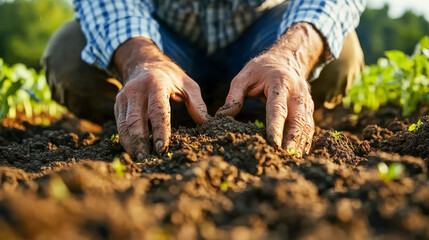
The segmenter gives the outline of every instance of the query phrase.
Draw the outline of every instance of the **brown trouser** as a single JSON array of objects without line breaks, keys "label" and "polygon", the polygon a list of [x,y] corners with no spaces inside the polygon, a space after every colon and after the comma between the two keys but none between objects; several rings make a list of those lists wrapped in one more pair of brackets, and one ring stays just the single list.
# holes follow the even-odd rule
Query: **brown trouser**
[{"label": "brown trouser", "polygon": [[[121,86],[119,82],[114,79],[106,72],[90,65],[82,61],[80,55],[86,41],[77,21],[70,21],[60,28],[51,38],[45,50],[41,62],[46,72],[47,80],[51,90],[53,99],[65,106],[72,112],[79,117],[87,119],[97,123],[102,123],[114,119],[113,110],[116,95]],[[362,50],[356,32],[352,32],[346,37],[340,57],[327,65],[321,73],[320,77],[311,83],[313,98],[316,108],[322,106],[324,102],[326,107],[330,107],[340,102],[354,79],[360,72],[364,63]],[[208,108],[211,115],[222,104],[227,93],[228,89],[224,87],[220,90],[208,89],[208,93],[202,92],[203,98],[207,95],[213,95],[213,92],[218,92],[217,101],[207,101]],[[172,104],[173,125],[181,124],[192,118],[181,112],[186,111],[183,105]],[[264,119],[265,113],[261,112],[259,107],[242,119],[254,117]],[[183,119],[175,122],[175,118]]]}]

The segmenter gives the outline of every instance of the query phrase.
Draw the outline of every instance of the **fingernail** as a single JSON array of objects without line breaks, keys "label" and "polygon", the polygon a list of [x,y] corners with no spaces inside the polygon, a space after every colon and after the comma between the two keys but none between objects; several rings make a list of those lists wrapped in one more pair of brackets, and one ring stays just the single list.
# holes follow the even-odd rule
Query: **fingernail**
[{"label": "fingernail", "polygon": [[157,140],[155,144],[156,151],[159,152],[163,151],[164,143],[162,140]]}]

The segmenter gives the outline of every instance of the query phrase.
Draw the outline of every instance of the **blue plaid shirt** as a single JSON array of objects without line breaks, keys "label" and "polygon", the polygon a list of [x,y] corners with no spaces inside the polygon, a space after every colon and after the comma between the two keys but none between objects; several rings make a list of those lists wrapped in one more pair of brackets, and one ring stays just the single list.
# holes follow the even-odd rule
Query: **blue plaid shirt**
[{"label": "blue plaid shirt", "polygon": [[177,32],[204,49],[210,54],[236,40],[244,30],[260,17],[265,11],[282,3],[289,4],[277,33],[279,37],[293,24],[299,22],[307,22],[313,24],[325,38],[333,57],[339,57],[345,35],[358,26],[360,16],[365,6],[365,0],[74,0],[76,11],[76,17],[79,21],[88,43],[82,52],[82,59],[88,63],[104,68],[108,66],[115,49],[130,38],[141,36],[149,38],[162,50],[162,40],[160,36],[158,18]]}]

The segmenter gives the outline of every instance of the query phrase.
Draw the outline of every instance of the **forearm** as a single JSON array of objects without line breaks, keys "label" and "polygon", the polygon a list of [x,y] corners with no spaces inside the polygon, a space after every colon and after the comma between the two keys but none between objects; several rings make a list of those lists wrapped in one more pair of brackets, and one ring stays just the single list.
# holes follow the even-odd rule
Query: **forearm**
[{"label": "forearm", "polygon": [[322,60],[330,61],[332,57],[338,58],[342,49],[344,37],[355,28],[356,28],[359,22],[359,17],[365,8],[366,0],[314,0],[310,1],[291,1],[284,16],[278,32],[279,36],[284,34],[293,24],[304,22],[310,23],[320,32],[327,44],[327,48]]},{"label": "forearm", "polygon": [[80,22],[81,27],[86,39],[86,45],[82,53],[83,60],[88,63],[92,64],[104,69],[112,66],[114,52],[128,40],[137,37],[144,37],[150,39],[154,43],[162,50],[161,40],[158,22],[152,17],[153,7],[152,1],[148,0],[133,1],[127,0],[74,0],[77,20]]},{"label": "forearm", "polygon": [[290,27],[270,49],[266,53],[272,54],[280,59],[284,59],[294,65],[290,67],[294,67],[299,74],[304,74],[305,79],[307,79],[312,70],[319,60],[325,50],[324,47],[324,39],[311,23],[296,23]]}]

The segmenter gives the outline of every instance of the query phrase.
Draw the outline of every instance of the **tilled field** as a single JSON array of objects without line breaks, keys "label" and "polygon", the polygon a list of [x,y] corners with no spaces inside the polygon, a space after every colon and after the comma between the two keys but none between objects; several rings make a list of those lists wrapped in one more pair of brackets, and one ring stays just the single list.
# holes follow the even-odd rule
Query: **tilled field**
[{"label": "tilled field", "polygon": [[[125,154],[117,139],[110,137],[117,132],[114,123],[105,125],[101,133],[70,131],[58,124],[48,127],[41,127],[24,124],[25,130],[5,127],[0,127],[0,239],[390,239],[429,239],[429,115],[421,119],[423,124],[413,131],[408,131],[408,124],[392,120],[385,126],[369,125],[356,135],[346,132],[339,134],[318,128],[314,140],[311,154],[302,158],[289,156],[286,151],[273,148],[264,140],[264,129],[258,129],[253,123],[244,124],[229,118],[214,118],[204,125],[193,128],[174,129],[168,152],[162,155],[152,155],[143,162],[134,162]],[[397,180],[383,180],[376,166],[381,162],[402,164],[405,168],[404,174]],[[111,163],[115,157],[119,157],[124,167],[124,175]]]}]

